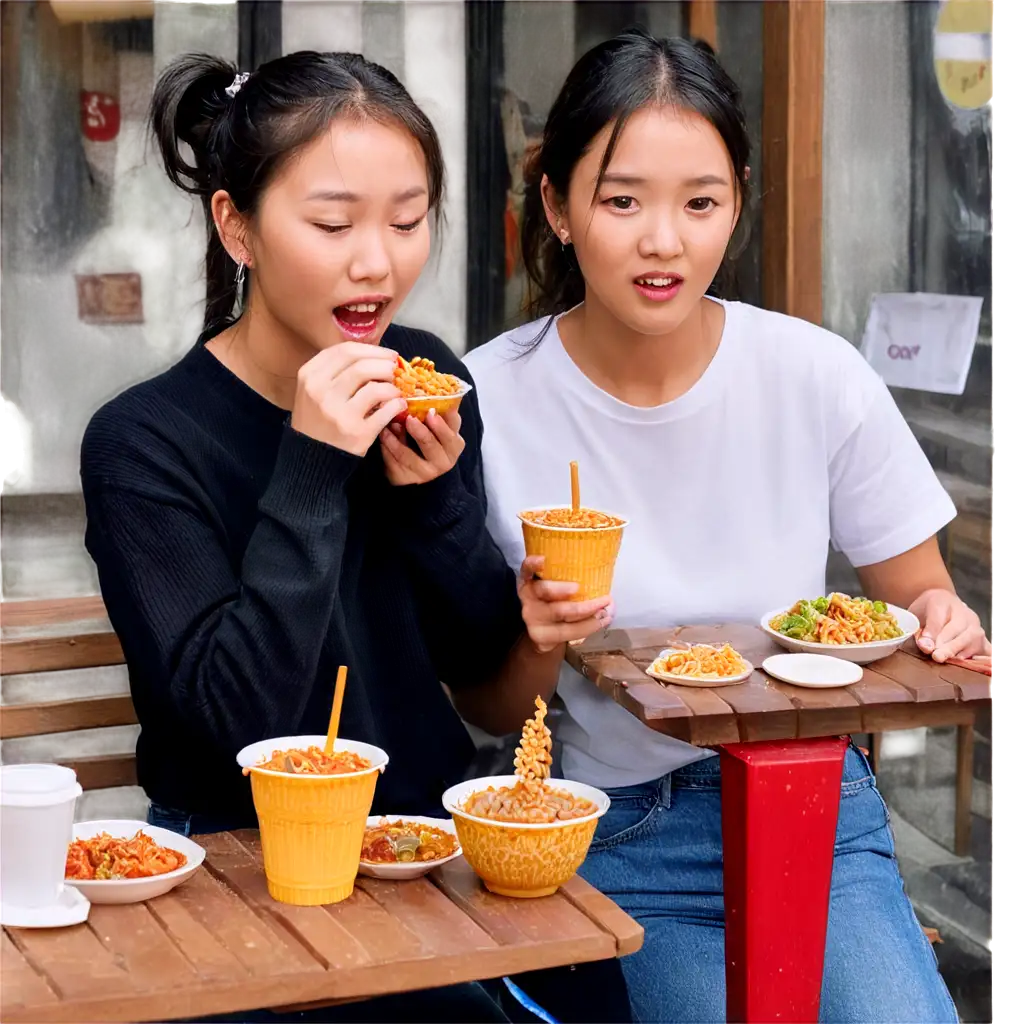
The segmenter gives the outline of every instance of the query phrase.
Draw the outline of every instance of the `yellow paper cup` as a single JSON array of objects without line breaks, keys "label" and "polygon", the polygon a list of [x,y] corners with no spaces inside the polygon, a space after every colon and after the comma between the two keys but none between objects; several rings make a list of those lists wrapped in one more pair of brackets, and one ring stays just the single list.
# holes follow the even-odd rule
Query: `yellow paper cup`
[{"label": "yellow paper cup", "polygon": [[272,898],[287,904],[315,906],[339,902],[349,897],[354,888],[365,827],[373,799],[377,778],[388,762],[388,754],[374,745],[338,738],[334,749],[353,752],[369,760],[372,766],[364,771],[332,776],[294,774],[264,770],[256,766],[273,755],[274,751],[325,746],[325,735],[284,737],[255,742],[238,753],[236,760],[244,768],[250,768],[253,797],[258,819],[268,889]]},{"label": "yellow paper cup", "polygon": [[597,809],[593,814],[580,818],[550,823],[518,824],[496,821],[467,814],[461,807],[471,795],[492,786],[497,788],[514,786],[518,778],[513,775],[470,780],[448,789],[442,797],[443,807],[452,815],[464,857],[490,891],[507,897],[532,898],[550,895],[573,876],[585,859],[600,817],[607,812],[611,802],[605,793],[586,784],[560,779],[551,780],[551,785],[593,802]]},{"label": "yellow paper cup", "polygon": [[541,579],[577,583],[580,589],[569,600],[583,601],[607,595],[611,592],[615,565],[627,521],[618,515],[621,525],[590,529],[580,529],[539,525],[524,518],[524,513],[545,511],[565,506],[549,506],[524,511],[518,515],[522,524],[526,555],[544,555],[545,561]]},{"label": "yellow paper cup", "polygon": [[408,416],[414,417],[424,423],[431,408],[440,416],[458,408],[463,398],[473,388],[467,383],[460,381],[462,387],[456,395],[419,397],[406,399],[408,407],[406,413],[400,415],[397,419],[402,422]]}]

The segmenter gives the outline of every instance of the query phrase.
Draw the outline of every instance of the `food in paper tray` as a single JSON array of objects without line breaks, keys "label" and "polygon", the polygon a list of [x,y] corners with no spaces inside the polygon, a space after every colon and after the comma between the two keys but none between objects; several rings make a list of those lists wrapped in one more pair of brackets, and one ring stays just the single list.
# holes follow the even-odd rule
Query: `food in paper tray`
[{"label": "food in paper tray", "polygon": [[[339,775],[368,770],[372,765],[368,759],[349,751],[337,751],[328,756],[322,748],[312,746],[305,749],[292,749],[285,751],[274,751],[271,757],[253,766],[266,771],[273,771],[291,774],[316,775]],[[249,775],[252,768],[243,768],[243,775]]]},{"label": "food in paper tray", "polygon": [[177,870],[186,864],[188,858],[178,851],[160,846],[140,829],[132,838],[116,838],[105,832],[87,839],[78,839],[69,844],[65,872],[65,879],[81,881],[130,879],[151,877]]},{"label": "food in paper tray", "polygon": [[457,376],[438,371],[431,360],[419,357],[407,361],[399,357],[400,361],[396,367],[394,374],[394,383],[404,398],[452,396],[460,393],[465,385]]},{"label": "food in paper tray", "polygon": [[719,644],[697,644],[683,645],[663,652],[650,666],[650,674],[677,678],[682,681],[687,679],[710,680],[736,677],[750,671],[752,666],[729,643]]},{"label": "food in paper tray", "polygon": [[396,417],[397,422],[404,422],[410,415],[424,422],[431,408],[440,416],[458,407],[463,397],[471,389],[469,384],[454,375],[438,371],[433,361],[418,356],[408,361],[400,356],[394,372],[393,382],[407,403],[407,409]]},{"label": "food in paper tray", "polygon": [[367,826],[364,835],[360,860],[376,864],[386,864],[433,861],[450,857],[458,851],[458,844],[455,836],[445,830],[421,822],[399,819],[392,821],[382,817],[376,824]]},{"label": "food in paper tray", "polygon": [[540,823],[569,820],[592,814],[598,809],[593,802],[549,785],[551,759],[551,732],[544,722],[548,706],[538,695],[535,702],[537,710],[534,716],[526,721],[514,762],[517,780],[514,785],[497,788],[489,787],[485,790],[471,794],[464,803],[466,813],[483,818],[512,823]]},{"label": "food in paper tray", "polygon": [[806,642],[835,645],[858,644],[895,639],[905,635],[896,618],[884,602],[835,592],[815,599],[798,601],[787,611],[774,617],[769,623],[771,629],[789,638]]}]

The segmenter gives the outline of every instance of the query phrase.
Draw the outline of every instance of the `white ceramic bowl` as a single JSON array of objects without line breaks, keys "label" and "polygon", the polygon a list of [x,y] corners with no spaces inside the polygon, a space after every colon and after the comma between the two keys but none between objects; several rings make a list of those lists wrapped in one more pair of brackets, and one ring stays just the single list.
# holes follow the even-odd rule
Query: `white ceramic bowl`
[{"label": "white ceramic bowl", "polygon": [[[310,747],[325,748],[327,735],[304,735],[272,738],[250,744],[237,753],[236,760],[241,767],[267,775],[286,774],[258,767],[260,763],[272,757],[274,752],[296,749],[304,750]],[[359,772],[345,773],[352,777],[384,770],[389,759],[385,751],[371,744],[339,737],[335,742],[335,752],[345,751],[354,753],[370,761],[371,767]],[[328,776],[314,774],[289,774],[289,778],[299,778],[314,781]]]},{"label": "white ceramic bowl", "polygon": [[[423,876],[439,866],[447,863],[463,855],[457,842],[455,853],[446,858],[428,861],[393,863],[377,863],[361,860],[359,864],[359,873],[371,877],[393,880],[407,880]],[[456,829],[453,820],[411,815],[375,815],[367,817],[367,827],[376,825],[385,817],[392,822],[400,820],[406,823],[414,823],[426,825],[446,832],[457,837]]]},{"label": "white ceramic bowl", "polygon": [[94,904],[126,904],[140,902],[165,894],[188,879],[200,868],[205,856],[205,850],[193,841],[175,832],[137,820],[113,819],[88,821],[75,824],[73,831],[73,839],[89,839],[106,832],[117,838],[131,838],[140,830],[151,837],[157,845],[170,848],[184,854],[187,859],[185,865],[173,871],[151,877],[132,879],[83,880],[66,879],[65,884],[75,888]]},{"label": "white ceramic bowl", "polygon": [[770,628],[769,623],[778,615],[787,612],[792,605],[765,613],[759,625],[780,646],[793,652],[823,654],[862,665],[883,659],[892,654],[920,629],[919,620],[910,612],[890,604],[888,608],[903,631],[903,635],[894,639],[857,644],[825,644],[803,641],[788,637]]}]

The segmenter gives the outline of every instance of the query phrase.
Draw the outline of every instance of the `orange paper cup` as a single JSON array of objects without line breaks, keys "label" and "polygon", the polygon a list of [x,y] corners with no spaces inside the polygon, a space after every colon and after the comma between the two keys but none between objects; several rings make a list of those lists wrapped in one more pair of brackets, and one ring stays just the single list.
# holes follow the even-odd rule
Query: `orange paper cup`
[{"label": "orange paper cup", "polygon": [[579,589],[569,600],[583,601],[604,596],[611,592],[615,565],[627,521],[619,515],[620,525],[590,529],[544,526],[524,519],[525,512],[547,511],[565,506],[549,506],[527,510],[519,515],[522,525],[526,556],[542,555],[545,559],[543,571],[539,574],[542,579],[580,584]]},{"label": "orange paper cup", "polygon": [[516,776],[499,776],[466,781],[451,788],[442,797],[443,806],[452,815],[464,857],[490,891],[500,895],[518,898],[532,898],[550,895],[574,876],[587,854],[600,817],[609,809],[610,801],[606,793],[581,783],[559,779],[549,780],[551,786],[590,800],[596,805],[595,813],[584,817],[548,823],[520,824],[492,820],[468,814],[461,808],[471,795],[492,786],[497,788],[514,786],[517,780]]},{"label": "orange paper cup", "polygon": [[371,808],[377,778],[388,762],[388,755],[377,746],[338,738],[334,749],[353,752],[371,761],[370,769],[341,775],[310,775],[268,771],[257,766],[278,751],[325,746],[326,736],[279,737],[254,743],[238,753],[237,762],[250,770],[253,798],[258,817],[265,870],[270,895],[280,902],[309,907],[339,902],[349,897],[354,887],[367,817]]}]

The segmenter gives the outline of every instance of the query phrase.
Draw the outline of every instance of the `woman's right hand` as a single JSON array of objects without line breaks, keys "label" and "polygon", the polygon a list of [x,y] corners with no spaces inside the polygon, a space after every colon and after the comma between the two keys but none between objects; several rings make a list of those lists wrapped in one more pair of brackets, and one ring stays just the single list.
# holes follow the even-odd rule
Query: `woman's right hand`
[{"label": "woman's right hand", "polygon": [[518,591],[522,606],[522,614],[530,639],[539,653],[545,653],[564,643],[582,640],[609,626],[614,616],[614,607],[610,595],[582,602],[569,600],[579,589],[579,584],[535,579],[536,574],[543,569],[544,556],[528,556],[522,564],[518,581]]},{"label": "woman's right hand", "polygon": [[296,393],[291,422],[294,430],[357,456],[363,456],[384,429],[407,405],[392,381],[398,355],[392,350],[355,342],[342,342],[320,352],[301,367],[298,374]]}]

